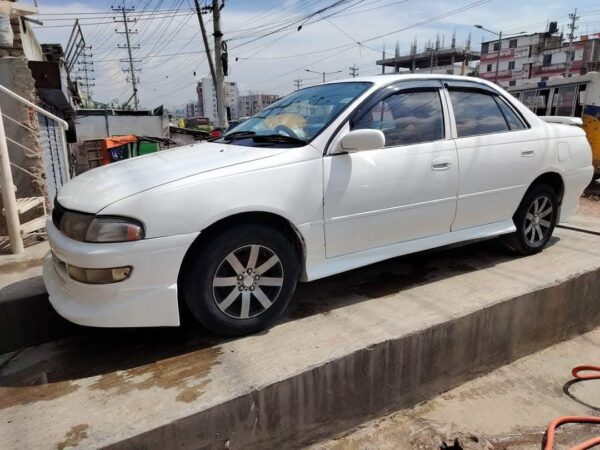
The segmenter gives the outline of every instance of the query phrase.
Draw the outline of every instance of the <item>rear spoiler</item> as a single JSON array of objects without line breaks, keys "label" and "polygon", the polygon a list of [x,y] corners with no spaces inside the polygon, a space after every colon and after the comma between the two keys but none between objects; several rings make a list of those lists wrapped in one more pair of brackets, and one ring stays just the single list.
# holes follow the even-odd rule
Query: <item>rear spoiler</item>
[{"label": "rear spoiler", "polygon": [[548,123],[555,123],[569,125],[578,126],[582,126],[583,122],[581,118],[577,117],[563,116],[541,116],[539,118]]}]

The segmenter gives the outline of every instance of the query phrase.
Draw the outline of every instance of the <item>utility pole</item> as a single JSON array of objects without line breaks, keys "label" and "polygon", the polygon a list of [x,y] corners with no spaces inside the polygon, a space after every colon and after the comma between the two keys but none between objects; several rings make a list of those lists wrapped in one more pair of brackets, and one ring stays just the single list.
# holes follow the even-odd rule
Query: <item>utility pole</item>
[{"label": "utility pole", "polygon": [[296,87],[296,90],[299,90],[302,84],[303,79],[296,79],[295,78],[294,83]]},{"label": "utility pole", "polygon": [[134,11],[134,8],[126,8],[123,2],[123,6],[117,7],[112,7],[112,10],[121,12],[123,20],[115,20],[115,23],[124,23],[124,31],[120,32],[116,28],[115,32],[118,34],[125,34],[126,38],[126,45],[116,45],[120,49],[127,49],[128,53],[128,59],[120,61],[129,63],[129,69],[122,69],[122,70],[129,73],[129,79],[132,85],[133,94],[127,102],[128,104],[132,97],[134,101],[134,110],[139,110],[139,102],[137,92],[137,85],[138,81],[136,74],[141,69],[135,69],[134,62],[141,62],[138,60],[134,60],[132,54],[132,49],[138,49],[141,47],[138,45],[132,47],[130,39],[130,34],[136,34],[138,30],[132,30],[128,27],[131,22],[135,23],[137,19],[131,20],[127,18],[127,13]]},{"label": "utility pole", "polygon": [[354,64],[353,66],[349,67],[350,73],[349,73],[354,79],[357,75],[358,76],[359,71],[359,67],[358,67]]},{"label": "utility pole", "polygon": [[92,88],[96,85],[92,82],[96,79],[93,76],[94,70],[91,49],[93,48],[90,46],[86,46],[83,51],[81,55],[81,61],[78,61],[78,71],[79,73],[76,79],[79,81],[85,92],[87,97],[87,101],[84,106],[90,108],[89,103],[91,99]]},{"label": "utility pole", "polygon": [[208,40],[205,25],[202,16],[203,13],[199,4],[199,0],[195,0],[195,5],[196,11],[200,26],[208,62],[212,80],[213,80],[213,86],[216,93],[217,89],[216,76],[214,64],[212,57]]},{"label": "utility pole", "polygon": [[227,127],[227,117],[226,113],[224,77],[223,58],[223,45],[220,18],[220,11],[219,0],[213,0],[213,15],[215,59],[216,91],[218,125],[221,127]]},{"label": "utility pole", "polygon": [[501,54],[502,36],[502,31],[499,31],[498,36],[498,43],[497,58],[496,62],[495,79],[495,83],[498,84],[499,70],[499,66]]},{"label": "utility pole", "polygon": [[575,36],[575,31],[578,27],[576,24],[579,18],[577,15],[577,9],[575,9],[574,13],[568,15],[571,21],[567,26],[569,28],[569,32],[567,36],[569,39],[569,49],[566,53],[565,68],[565,77],[569,77],[570,71],[574,57],[573,43]]}]

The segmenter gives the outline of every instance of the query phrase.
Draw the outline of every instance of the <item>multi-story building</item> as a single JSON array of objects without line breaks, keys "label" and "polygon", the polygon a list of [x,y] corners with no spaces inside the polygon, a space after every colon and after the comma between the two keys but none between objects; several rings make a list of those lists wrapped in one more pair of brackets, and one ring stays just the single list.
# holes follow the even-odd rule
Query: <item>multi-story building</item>
[{"label": "multi-story building", "polygon": [[195,117],[200,115],[199,110],[199,106],[197,102],[190,102],[185,105],[185,117],[188,118]]},{"label": "multi-story building", "polygon": [[394,55],[387,58],[384,50],[382,59],[375,61],[377,65],[382,66],[382,73],[386,73],[386,68],[391,68],[394,73],[402,72],[465,75],[472,71],[471,65],[479,59],[479,53],[471,50],[471,43],[469,38],[464,46],[458,46],[456,43],[456,38],[454,34],[449,47],[445,46],[443,38],[437,37],[435,43],[430,41],[425,44],[422,51],[418,51],[416,39],[411,45],[410,52],[401,56],[397,43]]},{"label": "multi-story building", "polygon": [[280,98],[278,95],[270,94],[254,93],[250,93],[245,95],[240,96],[239,100],[240,108],[240,113],[241,117],[251,116],[265,108],[270,105],[276,101]]},{"label": "multi-story building", "polygon": [[558,33],[556,23],[552,22],[547,32],[543,32],[504,38],[499,43],[498,39],[482,43],[479,76],[485,79],[496,82],[503,87],[518,86],[525,83],[540,82],[546,81],[552,78],[563,77],[568,73],[575,76],[600,68],[600,34],[582,37],[571,44],[563,39],[562,35]]},{"label": "multi-story building", "polygon": [[[217,110],[216,93],[213,84],[212,79],[207,77],[198,82],[197,89],[199,111],[197,115],[207,117],[213,123],[217,123]],[[239,91],[236,82],[225,82],[225,100],[227,111],[227,117],[229,121],[240,117],[239,96]]]}]

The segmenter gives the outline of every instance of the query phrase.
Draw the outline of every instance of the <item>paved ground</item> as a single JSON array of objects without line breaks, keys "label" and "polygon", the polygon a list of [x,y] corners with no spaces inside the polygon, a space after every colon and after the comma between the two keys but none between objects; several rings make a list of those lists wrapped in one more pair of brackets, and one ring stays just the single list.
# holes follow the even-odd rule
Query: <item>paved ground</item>
[{"label": "paved ground", "polygon": [[[388,450],[438,449],[445,443],[452,449],[457,437],[464,449],[539,450],[543,434],[547,425],[553,418],[566,415],[600,415],[600,380],[587,381],[569,384],[571,367],[584,364],[600,364],[600,328],[591,332],[522,359],[478,379],[466,383],[429,401],[371,422],[366,423],[348,433],[328,441],[312,446],[311,450]],[[567,425],[559,432],[556,449],[568,448],[600,433],[600,427]]]},{"label": "paved ground", "polygon": [[[421,332],[436,324],[452,322],[533,290],[550,288],[600,265],[598,236],[558,229],[551,246],[541,254],[525,258],[516,258],[499,249],[493,240],[463,247],[402,257],[313,283],[301,285],[289,314],[276,326],[264,333],[234,340],[222,340],[205,334],[196,328],[128,330],[91,330],[85,334],[6,355],[0,361],[0,448],[26,448],[53,447],[76,441],[86,448],[105,445],[218,407],[243,396],[268,400],[256,392],[317,368],[325,367],[345,356]],[[277,423],[267,410],[257,411],[251,401],[238,415],[250,434],[267,434],[269,426]],[[278,407],[313,390],[312,385],[299,384]],[[300,422],[314,419],[313,412],[300,411],[289,424],[291,431]],[[337,384],[352,371],[350,366],[323,382]],[[313,401],[291,402],[294,408],[309,408]],[[245,439],[244,435],[233,434],[228,439]],[[323,426],[321,421],[310,422],[311,427]],[[483,322],[485,329],[497,328]]]},{"label": "paved ground", "polygon": [[600,181],[596,181],[589,186],[586,190],[583,196],[580,200],[580,203],[577,212],[578,215],[591,216],[598,218],[600,218]]}]

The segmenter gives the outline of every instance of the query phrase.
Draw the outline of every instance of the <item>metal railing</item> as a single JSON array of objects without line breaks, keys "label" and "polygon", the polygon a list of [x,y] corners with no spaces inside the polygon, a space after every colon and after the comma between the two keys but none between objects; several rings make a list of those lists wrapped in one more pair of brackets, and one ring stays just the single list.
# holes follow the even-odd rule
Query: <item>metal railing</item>
[{"label": "metal railing", "polygon": [[[8,146],[9,142],[30,155],[39,155],[39,153],[12,139],[6,136],[4,124],[4,118],[11,122],[39,135],[39,131],[3,113],[0,107],[0,185],[8,231],[10,239],[12,253],[20,253],[24,251],[24,247],[17,203],[17,199],[13,182],[12,168],[22,171],[45,184],[47,180],[10,161]],[[61,154],[58,159],[60,164],[65,166],[64,175],[64,183],[70,179],[69,162],[65,132],[68,128],[67,122],[15,93],[0,84],[0,92],[4,93],[26,106],[34,110],[40,115],[52,121],[57,124],[59,135],[59,150]]]}]

